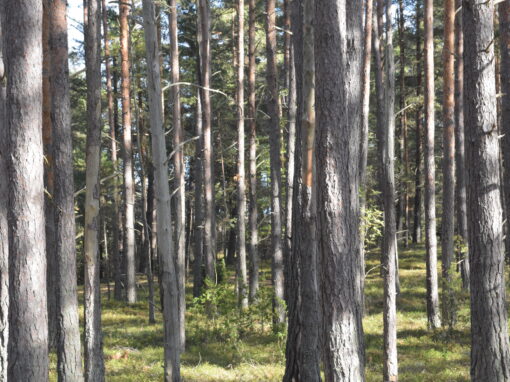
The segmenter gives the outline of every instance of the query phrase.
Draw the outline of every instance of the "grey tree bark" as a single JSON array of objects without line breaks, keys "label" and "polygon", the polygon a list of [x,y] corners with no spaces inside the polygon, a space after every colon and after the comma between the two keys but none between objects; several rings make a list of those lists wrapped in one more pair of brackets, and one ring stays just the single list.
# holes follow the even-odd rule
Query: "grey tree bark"
[{"label": "grey tree bark", "polygon": [[363,5],[361,0],[325,0],[315,4],[315,25],[321,25],[315,32],[316,103],[317,123],[316,147],[317,151],[318,228],[320,287],[322,314],[322,340],[324,369],[326,381],[365,381],[364,367],[365,363],[364,340],[362,324],[362,298],[361,281],[363,270],[359,255],[360,247],[359,221],[360,217],[358,188],[359,184],[360,140],[360,129],[352,126],[361,126],[362,88],[359,74],[362,69],[363,29],[362,17]]},{"label": "grey tree bark", "polygon": [[[8,362],[8,348],[9,326],[8,307],[9,309],[9,254],[8,231],[8,186],[7,182],[0,182],[0,382],[7,382]],[[4,2],[0,0],[0,177],[7,180],[8,174],[7,163],[8,159],[7,152],[8,148],[7,143],[8,137],[7,132],[8,127],[6,119],[6,92],[4,54],[5,47],[3,34],[4,24]]]},{"label": "grey tree bark", "polygon": [[442,231],[441,238],[442,252],[442,276],[443,286],[442,305],[443,321],[451,330],[456,322],[455,299],[452,282],[451,266],[454,259],[454,237],[455,229],[454,224],[455,202],[455,138],[454,134],[455,124],[455,97],[454,90],[455,82],[454,75],[455,69],[454,58],[455,40],[454,35],[455,13],[455,0],[446,0],[444,4],[444,35],[443,58],[443,182]]},{"label": "grey tree bark", "polygon": [[433,33],[433,0],[425,0],[424,28],[425,70],[425,88],[424,92],[425,98],[424,102],[425,112],[425,216],[426,242],[426,260],[427,274],[426,278],[427,296],[427,310],[428,326],[432,329],[438,329],[441,325],[438,291],[437,260],[436,213],[435,202],[435,169],[434,146],[435,126],[434,105],[435,101],[434,88],[434,56]]},{"label": "grey tree bark", "polygon": [[198,38],[200,57],[201,87],[201,98],[203,113],[203,143],[204,195],[205,206],[204,223],[204,252],[206,273],[206,277],[215,284],[216,280],[215,264],[216,262],[216,251],[214,219],[214,198],[213,165],[212,130],[210,90],[210,84],[211,70],[210,65],[211,61],[210,48],[210,9],[209,0],[198,0]]},{"label": "grey tree bark", "polygon": [[44,211],[44,182],[42,127],[42,2],[31,0],[10,0],[2,3],[5,7],[5,29],[6,52],[6,72],[8,76],[6,93],[7,105],[6,111],[8,156],[7,161],[9,176],[8,190],[9,258],[9,292],[10,296],[9,315],[9,360],[8,381],[48,381],[48,334],[46,280],[46,265]]},{"label": "grey tree bark", "polygon": [[271,234],[272,266],[272,279],[274,291],[273,307],[274,311],[274,325],[279,326],[285,322],[285,311],[283,303],[284,297],[284,274],[283,253],[282,230],[281,191],[281,169],[280,146],[280,107],[277,74],[277,68],[276,23],[276,19],[275,0],[266,0],[266,42],[267,70],[266,74],[267,80],[268,94],[267,105],[269,118],[270,162],[271,194]]},{"label": "grey tree bark", "polygon": [[131,9],[131,5],[129,1],[119,3],[119,17],[120,29],[121,73],[122,114],[123,134],[124,174],[124,217],[125,221],[124,244],[124,252],[126,268],[126,294],[127,302],[131,304],[136,302],[135,245],[134,216],[135,193],[133,175],[133,164],[131,124],[130,72],[129,39],[129,26],[128,19]]},{"label": "grey tree bark", "polygon": [[174,138],[173,142],[175,151],[173,158],[174,163],[174,167],[176,195],[176,220],[175,224],[176,246],[176,258],[179,292],[179,311],[181,343],[182,352],[185,348],[185,328],[184,323],[186,306],[185,295],[185,253],[186,249],[185,240],[186,215],[185,200],[185,176],[183,140],[183,128],[181,122],[181,111],[180,88],[178,84],[180,80],[179,47],[178,45],[177,0],[169,0],[169,25],[171,45],[170,50],[171,72],[172,88],[171,99],[173,107],[172,114],[172,121],[174,132]]},{"label": "grey tree bark", "polygon": [[54,0],[50,2],[49,17],[50,28],[49,35],[49,43],[52,60],[50,76],[51,114],[53,145],[52,143],[54,166],[54,195],[55,249],[56,269],[56,302],[58,375],[59,381],[78,382],[84,379],[82,366],[77,289],[74,196],[72,141],[69,83],[68,50],[67,17],[67,2],[63,0]]},{"label": "grey tree bark", "polygon": [[87,131],[86,154],[86,181],[85,214],[84,253],[85,263],[84,267],[85,275],[84,281],[85,329],[85,381],[90,382],[99,382],[104,381],[104,363],[102,345],[101,312],[99,255],[99,210],[100,186],[99,179],[101,140],[101,73],[100,50],[100,0],[84,0],[85,55],[87,86]]},{"label": "grey tree bark", "polygon": [[461,10],[456,12],[455,29],[455,52],[456,56],[455,87],[455,159],[456,181],[456,198],[455,202],[456,210],[458,233],[466,246],[464,253],[461,253],[460,264],[463,289],[469,289],[469,251],[467,248],[468,239],[466,189],[465,148],[464,123],[464,104],[463,100],[464,92],[464,64],[463,57],[464,43],[462,27],[462,15],[461,0],[456,0],[456,8]]},{"label": "grey tree bark", "polygon": [[464,46],[464,101],[466,144],[467,184],[468,221],[469,239],[471,302],[471,381],[502,381],[510,379],[510,359],[505,298],[503,227],[500,188],[499,145],[497,123],[494,54],[494,3],[477,0],[471,0],[463,2],[463,29],[465,40],[470,42]]},{"label": "grey tree bark", "polygon": [[237,24],[238,28],[237,45],[238,64],[237,71],[237,90],[236,97],[238,142],[237,146],[238,151],[237,172],[238,177],[237,182],[237,244],[239,287],[239,302],[242,309],[248,309],[248,284],[246,258],[246,201],[245,178],[245,136],[244,113],[244,66],[245,61],[244,42],[244,0],[238,0],[237,5]]},{"label": "grey tree bark", "polygon": [[249,246],[250,268],[250,280],[249,293],[250,301],[254,301],[258,292],[259,284],[259,265],[258,242],[258,218],[257,195],[257,147],[256,124],[256,36],[255,32],[256,22],[256,0],[249,0],[249,30],[248,34],[249,52],[248,75],[248,107],[249,141],[249,220],[250,243]]},{"label": "grey tree bark", "polygon": [[174,255],[171,215],[170,193],[168,179],[167,157],[163,127],[163,114],[161,98],[161,78],[160,74],[159,49],[156,24],[155,9],[153,0],[143,0],[144,34],[145,32],[148,85],[150,120],[152,135],[152,149],[155,173],[157,207],[158,245],[158,256],[161,260],[162,267],[161,278],[162,293],[163,299],[164,334],[164,382],[180,382],[180,360],[181,342],[178,303],[179,290]]}]

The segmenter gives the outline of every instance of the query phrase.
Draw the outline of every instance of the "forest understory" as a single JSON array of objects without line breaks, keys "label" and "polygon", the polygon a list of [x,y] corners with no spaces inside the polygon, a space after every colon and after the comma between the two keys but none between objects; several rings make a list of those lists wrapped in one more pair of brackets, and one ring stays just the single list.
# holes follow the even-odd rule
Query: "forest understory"
[{"label": "forest understory", "polygon": [[[219,303],[216,314],[208,318],[201,302],[194,300],[191,293],[192,285],[187,284],[186,351],[182,354],[181,375],[186,382],[282,381],[285,367],[285,334],[273,332],[271,322],[271,293],[269,264],[265,263],[261,270],[261,298],[247,313],[240,313],[237,307],[232,271],[228,271],[228,280],[213,289],[204,297]],[[424,245],[416,245],[406,249],[400,248],[399,259],[400,293],[397,300],[399,370],[400,380],[414,382],[469,381],[470,347],[469,294],[461,289],[458,281],[458,320],[454,330],[450,330],[446,327],[435,331],[427,330]],[[109,298],[107,284],[102,284],[102,289],[104,349],[107,380],[115,382],[132,381],[146,382],[163,380],[163,329],[161,311],[157,309],[155,324],[148,324],[146,277],[140,276],[138,283],[139,303],[129,306]],[[368,273],[365,286],[366,308],[364,323],[367,362],[366,367],[367,381],[380,381],[383,365],[383,328],[382,324],[383,296],[382,279],[380,275],[380,251],[374,250],[367,253],[366,269]],[[50,380],[56,382],[56,357],[53,353]],[[80,288],[80,320],[83,321],[83,292]]]}]

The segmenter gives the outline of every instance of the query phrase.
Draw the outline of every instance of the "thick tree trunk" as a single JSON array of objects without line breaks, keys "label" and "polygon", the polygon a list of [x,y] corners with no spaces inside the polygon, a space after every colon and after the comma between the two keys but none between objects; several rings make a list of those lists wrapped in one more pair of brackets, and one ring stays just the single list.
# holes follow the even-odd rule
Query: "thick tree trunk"
[{"label": "thick tree trunk", "polygon": [[362,88],[359,74],[362,69],[363,26],[362,19],[363,1],[326,0],[316,3],[315,25],[321,25],[315,32],[316,96],[317,128],[317,169],[319,253],[320,287],[322,311],[323,358],[326,381],[365,381],[364,367],[365,361],[362,321],[362,298],[361,281],[363,270],[359,256],[360,246],[359,221],[360,217],[358,188],[359,184],[360,140],[360,129],[352,126],[361,126],[361,114]]},{"label": "thick tree trunk", "polygon": [[9,269],[10,285],[9,366],[8,379],[12,381],[48,381],[48,334],[46,282],[46,265],[44,215],[44,182],[42,124],[42,2],[30,0],[5,1],[5,40],[9,42],[6,46],[7,102],[6,110],[9,181],[8,185],[9,193],[8,221],[9,227]]},{"label": "thick tree trunk", "polygon": [[104,363],[102,345],[101,316],[99,249],[98,235],[99,231],[99,178],[101,134],[101,80],[100,45],[100,0],[86,0],[84,4],[85,20],[85,49],[87,88],[87,123],[86,166],[85,229],[84,243],[85,275],[84,299],[85,311],[85,378],[87,382],[104,381]]},{"label": "thick tree trunk", "polygon": [[510,355],[507,330],[507,316],[505,300],[503,228],[500,192],[499,143],[497,126],[494,51],[493,41],[494,37],[494,4],[471,0],[463,3],[463,28],[465,40],[470,42],[464,48],[464,93],[466,144],[467,184],[468,221],[471,274],[470,273],[471,299],[471,381],[502,381],[510,379]]},{"label": "thick tree trunk", "polygon": [[[469,251],[467,248],[468,239],[467,216],[466,187],[465,150],[464,125],[464,103],[463,99],[464,93],[464,64],[463,57],[464,43],[462,27],[462,7],[457,13],[456,17],[455,32],[456,37],[455,42],[456,63],[455,84],[455,158],[456,180],[456,198],[455,203],[457,214],[457,220],[458,234],[462,238],[465,245],[465,251],[460,253],[460,266],[463,289],[469,289]],[[456,8],[461,7],[461,0],[457,0]]]},{"label": "thick tree trunk", "polygon": [[173,141],[175,153],[173,157],[176,194],[176,220],[175,224],[176,244],[176,258],[179,292],[179,309],[181,342],[182,352],[185,348],[185,329],[184,322],[186,306],[185,295],[185,225],[186,212],[185,203],[185,177],[183,139],[183,128],[181,122],[180,86],[175,84],[180,83],[180,73],[177,18],[177,0],[169,0],[169,24],[171,48],[170,49],[171,73],[172,79],[171,98],[173,107],[172,114],[172,121],[174,132],[174,139]]},{"label": "thick tree trunk", "polygon": [[435,126],[434,105],[435,101],[434,90],[434,55],[433,32],[433,0],[425,0],[425,13],[424,17],[425,23],[424,33],[425,37],[424,43],[425,53],[425,89],[424,93],[425,97],[424,103],[425,107],[425,212],[426,246],[426,259],[427,275],[426,279],[427,295],[427,310],[428,326],[433,329],[438,329],[441,325],[438,292],[437,261],[436,213],[435,198],[435,168],[434,145]]},{"label": "thick tree trunk", "polygon": [[129,38],[130,30],[129,32],[128,18],[131,10],[131,6],[130,2],[120,2],[119,7],[120,25],[121,79],[123,139],[124,169],[124,217],[125,221],[124,244],[124,252],[126,276],[126,292],[127,302],[131,304],[136,302],[135,245],[134,216],[135,190],[134,191],[131,122],[130,74]]},{"label": "thick tree trunk", "polygon": [[50,2],[50,27],[49,42],[52,60],[50,79],[50,83],[52,106],[51,116],[53,132],[53,154],[55,170],[54,197],[55,247],[56,269],[56,299],[58,375],[60,381],[83,381],[80,335],[78,309],[76,263],[73,166],[71,119],[69,84],[67,23],[67,2],[63,0],[55,0]]},{"label": "thick tree trunk", "polygon": [[242,309],[248,308],[248,284],[246,258],[246,202],[245,179],[245,138],[244,115],[244,64],[245,60],[244,43],[244,0],[238,0],[237,5],[237,23],[238,27],[237,50],[238,55],[236,104],[237,114],[238,146],[237,179],[237,207],[237,249],[238,259],[239,291],[239,302]]},{"label": "thick tree trunk", "polygon": [[255,301],[259,286],[259,265],[258,242],[258,232],[257,181],[257,148],[256,125],[256,77],[256,37],[255,33],[256,21],[256,0],[249,0],[249,30],[248,34],[249,48],[248,85],[248,106],[249,140],[249,220],[250,242],[249,248],[250,262],[250,277],[249,296],[251,301]]},{"label": "thick tree trunk", "polygon": [[[0,182],[0,382],[7,382],[8,362],[8,348],[9,326],[8,314],[9,300],[9,257],[8,228],[8,204],[9,192],[7,182]],[[3,36],[5,26],[4,21],[4,3],[0,3],[0,176],[3,180],[8,178],[8,172],[7,165],[8,157],[7,153],[8,127],[6,117],[6,90],[4,78],[5,73],[4,66],[4,52],[5,46]]]},{"label": "thick tree trunk", "polygon": [[[418,105],[416,111],[416,124],[415,141],[416,145],[415,160],[415,190],[414,205],[413,240],[412,238],[414,244],[421,242],[421,217],[422,195],[422,182],[421,177],[422,155],[422,105]],[[416,6],[416,64],[416,74],[417,78],[416,95],[417,99],[421,97],[422,83],[422,55],[420,26],[421,22],[421,18],[420,1],[416,1]]]},{"label": "thick tree trunk", "polygon": [[180,382],[180,358],[181,342],[178,303],[178,296],[179,292],[177,274],[175,267],[171,216],[170,191],[168,181],[167,155],[163,130],[159,52],[154,4],[152,0],[143,0],[144,29],[146,45],[146,57],[148,65],[148,85],[150,120],[152,135],[152,149],[155,172],[158,230],[158,251],[162,266],[161,281],[163,300],[164,334],[164,382]]},{"label": "thick tree trunk", "polygon": [[272,277],[274,292],[273,306],[274,310],[274,322],[276,326],[282,325],[285,320],[285,311],[283,303],[284,295],[284,275],[282,239],[281,183],[280,133],[280,108],[277,75],[276,19],[275,0],[266,0],[266,44],[267,66],[267,80],[268,94],[267,105],[269,118],[270,162],[271,194],[271,229],[272,267]]},{"label": "thick tree trunk", "polygon": [[442,232],[441,236],[442,244],[442,275],[443,287],[442,304],[443,322],[451,328],[455,325],[456,317],[451,269],[454,258],[454,239],[455,185],[455,139],[454,135],[455,117],[454,73],[455,69],[454,58],[455,41],[454,34],[455,12],[455,0],[445,0],[443,63],[443,183]]},{"label": "thick tree trunk", "polygon": [[501,92],[503,95],[501,99],[501,110],[502,144],[503,161],[505,173],[503,186],[504,192],[504,197],[507,215],[506,232],[506,257],[510,259],[510,225],[508,219],[510,208],[510,68],[510,5],[508,1],[499,3],[500,44],[501,60]]},{"label": "thick tree trunk", "polygon": [[398,373],[396,315],[396,279],[397,233],[395,199],[396,195],[395,188],[394,162],[395,150],[395,114],[394,110],[395,98],[395,71],[393,47],[393,35],[391,11],[391,0],[386,0],[386,30],[385,53],[384,120],[384,131],[378,131],[381,169],[381,187],[383,196],[384,214],[384,233],[382,254],[383,260],[384,295],[384,309],[383,313],[384,333],[384,356],[383,377],[384,381],[398,381]]},{"label": "thick tree trunk", "polygon": [[[106,82],[108,110],[108,119],[110,131],[110,153],[114,171],[117,172],[119,167],[117,153],[116,129],[117,125],[115,115],[116,105],[114,105],[114,96],[112,88],[112,78],[110,60],[110,47],[106,0],[102,0],[102,11],[103,33],[104,42]],[[116,176],[113,181],[113,202],[114,216],[112,220],[113,250],[112,262],[114,267],[114,297],[117,301],[122,299],[121,273],[120,242],[120,237],[119,226],[122,225],[122,218],[119,207],[120,203],[120,194],[118,182],[118,177]]]},{"label": "thick tree trunk", "polygon": [[211,282],[216,283],[216,274],[215,270],[216,256],[216,252],[214,219],[214,198],[213,165],[212,131],[210,89],[210,85],[211,70],[210,65],[211,61],[210,50],[210,9],[209,0],[199,0],[198,5],[198,17],[199,15],[198,35],[201,67],[201,98],[203,113],[203,162],[204,176],[203,180],[204,186],[205,203],[204,226],[204,254],[205,260],[206,276]]}]

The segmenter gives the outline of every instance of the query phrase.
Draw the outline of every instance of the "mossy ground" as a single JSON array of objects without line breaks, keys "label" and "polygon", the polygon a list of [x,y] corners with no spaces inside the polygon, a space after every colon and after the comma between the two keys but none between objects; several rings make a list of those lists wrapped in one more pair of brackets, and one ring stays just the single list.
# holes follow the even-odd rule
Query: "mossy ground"
[{"label": "mossy ground", "polygon": [[[211,319],[199,306],[192,307],[192,298],[190,294],[187,301],[190,306],[186,315],[187,343],[186,351],[182,356],[181,370],[184,381],[210,382],[243,381],[280,381],[284,371],[285,337],[271,331],[270,319],[267,315],[258,313],[241,317],[231,313],[214,315]],[[427,329],[425,292],[425,271],[424,250],[422,246],[400,251],[400,284],[401,292],[398,298],[398,348],[400,381],[469,381],[469,299],[466,293],[459,292],[458,321],[453,332],[446,329],[433,332]],[[138,298],[140,302],[131,306],[107,298],[106,287],[103,287],[103,325],[105,361],[108,381],[161,381],[163,373],[163,335],[161,313],[157,313],[157,324],[149,324],[146,299],[147,291],[145,283],[141,282]],[[367,269],[372,269],[366,279],[366,300],[367,312],[364,323],[367,363],[366,367],[367,381],[380,381],[382,377],[383,344],[382,331],[382,282],[379,270],[379,254],[375,252],[368,255]],[[231,307],[236,303],[232,285],[225,288],[224,298],[232,298]],[[263,271],[264,287],[269,291],[268,279],[270,275],[268,267]],[[52,354],[51,376],[55,381],[55,355]]]}]

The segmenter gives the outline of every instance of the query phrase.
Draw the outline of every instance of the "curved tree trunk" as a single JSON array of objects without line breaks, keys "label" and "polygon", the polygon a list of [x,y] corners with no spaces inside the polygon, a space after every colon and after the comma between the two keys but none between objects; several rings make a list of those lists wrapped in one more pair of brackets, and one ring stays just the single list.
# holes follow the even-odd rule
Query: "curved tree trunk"
[{"label": "curved tree trunk", "polygon": [[322,26],[315,31],[316,98],[317,128],[316,146],[317,152],[318,227],[320,287],[322,311],[323,358],[326,381],[365,381],[364,367],[365,363],[364,340],[362,325],[362,293],[360,281],[363,271],[359,254],[360,248],[359,221],[360,217],[358,188],[359,184],[360,140],[360,129],[351,127],[361,125],[361,106],[362,88],[359,74],[362,69],[362,18],[363,6],[360,0],[326,0],[316,3],[315,24]]},{"label": "curved tree trunk", "polygon": [[500,192],[499,144],[497,124],[494,54],[494,4],[471,0],[463,3],[463,28],[465,41],[469,41],[464,50],[464,68],[465,72],[464,91],[466,145],[467,187],[468,216],[471,295],[471,380],[476,382],[487,381],[504,381],[510,379],[510,355],[507,330],[507,313],[505,301],[503,226]]},{"label": "curved tree trunk", "polygon": [[425,0],[425,16],[424,14],[425,26],[424,30],[425,38],[424,44],[425,52],[425,129],[425,221],[426,235],[427,299],[427,308],[428,326],[433,329],[438,329],[441,325],[441,321],[439,307],[437,265],[436,209],[435,202],[435,169],[434,146],[435,125],[434,108],[435,97],[434,94],[434,56],[433,33],[433,0]]},{"label": "curved tree trunk", "polygon": [[54,174],[54,198],[55,246],[56,272],[56,299],[58,375],[60,381],[83,381],[80,335],[78,309],[76,263],[73,166],[72,147],[71,114],[68,59],[67,10],[67,2],[63,0],[52,0],[50,4],[50,27],[49,42],[52,61],[50,79],[50,89],[52,104],[51,113],[53,142]]},{"label": "curved tree trunk", "polygon": [[48,334],[46,282],[46,265],[44,215],[44,180],[42,133],[42,11],[42,2],[30,0],[5,1],[5,39],[10,43],[6,44],[7,100],[7,131],[9,151],[8,159],[9,183],[9,231],[10,321],[17,324],[9,326],[9,372],[8,379],[12,381],[48,381]]}]

